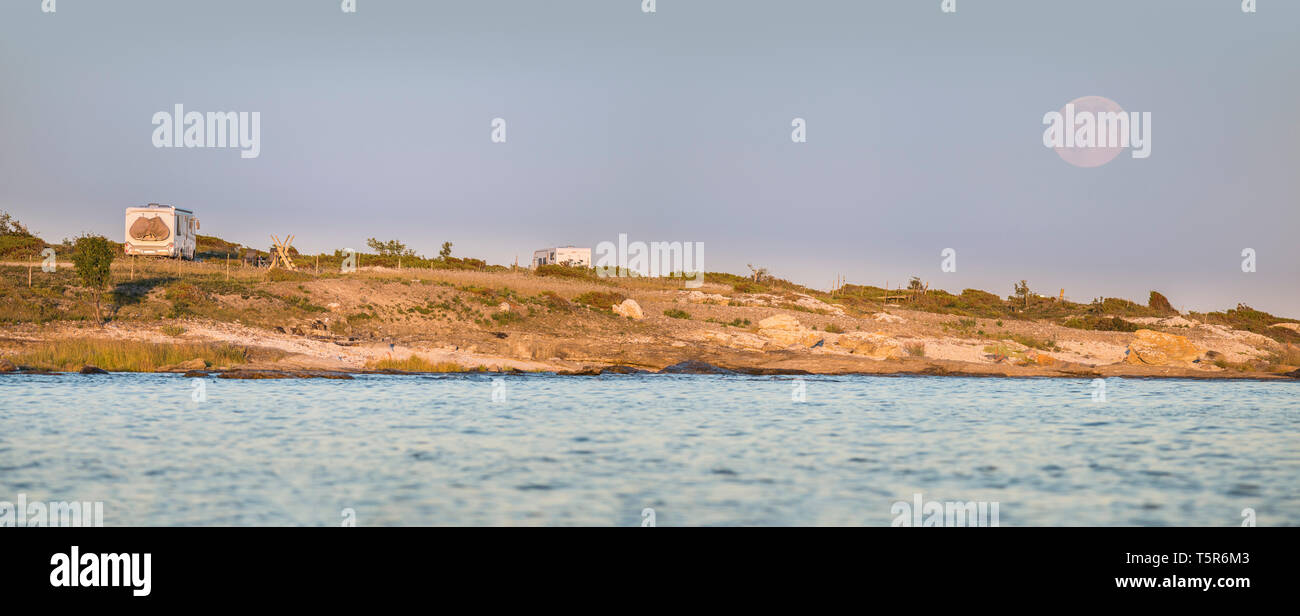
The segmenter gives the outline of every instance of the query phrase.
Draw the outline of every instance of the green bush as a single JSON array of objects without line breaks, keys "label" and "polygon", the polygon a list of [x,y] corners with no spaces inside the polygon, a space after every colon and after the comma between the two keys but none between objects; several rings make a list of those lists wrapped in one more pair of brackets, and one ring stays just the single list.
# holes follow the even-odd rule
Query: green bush
[{"label": "green bush", "polygon": [[534,272],[536,275],[546,277],[555,277],[579,279],[588,279],[596,277],[594,269],[582,267],[572,267],[556,264],[540,265]]},{"label": "green bush", "polygon": [[22,260],[39,259],[40,252],[46,247],[45,242],[38,238],[32,236],[12,235],[0,235],[0,258],[8,260]]},{"label": "green bush", "polygon": [[610,309],[614,306],[620,304],[627,298],[622,294],[614,291],[604,292],[591,291],[582,294],[574,298],[574,302],[597,308],[606,309]]},{"label": "green bush", "polygon": [[516,312],[512,311],[507,311],[505,312],[496,312],[491,315],[492,320],[499,324],[504,325],[520,322],[524,320],[524,317]]},{"label": "green bush", "polygon": [[109,241],[101,236],[86,235],[78,238],[75,243],[73,258],[76,271],[82,285],[90,290],[93,297],[96,321],[102,323],[101,308],[101,298],[111,284],[111,264],[115,256],[115,250]]},{"label": "green bush", "polygon": [[1076,329],[1101,331],[1134,332],[1142,327],[1118,317],[1099,317],[1091,315],[1069,318],[1062,323],[1063,326]]},{"label": "green bush", "polygon": [[1166,297],[1154,290],[1150,292],[1148,303],[1148,307],[1163,314],[1176,314],[1177,312],[1172,306]]}]

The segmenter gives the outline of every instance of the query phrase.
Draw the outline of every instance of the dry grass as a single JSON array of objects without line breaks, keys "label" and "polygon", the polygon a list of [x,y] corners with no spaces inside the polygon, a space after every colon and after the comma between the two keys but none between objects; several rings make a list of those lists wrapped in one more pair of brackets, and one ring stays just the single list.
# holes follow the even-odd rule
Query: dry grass
[{"label": "dry grass", "polygon": [[160,331],[164,334],[170,337],[180,337],[186,332],[186,328],[171,324],[160,327]]},{"label": "dry grass", "polygon": [[250,349],[224,344],[166,344],[131,341],[92,339],[77,339],[35,344],[24,348],[18,353],[7,358],[16,365],[50,371],[75,371],[86,365],[92,365],[113,372],[150,372],[197,358],[205,360],[209,366],[236,366],[250,361]]},{"label": "dry grass", "polygon": [[415,355],[411,355],[405,359],[395,359],[391,358],[369,362],[366,369],[375,370],[393,370],[407,372],[444,373],[477,372],[486,371],[486,367],[482,366],[472,368],[451,362],[434,362]]},{"label": "dry grass", "polygon": [[1300,366],[1300,345],[1288,344],[1279,352],[1274,354],[1271,359],[1276,363],[1281,364]]}]

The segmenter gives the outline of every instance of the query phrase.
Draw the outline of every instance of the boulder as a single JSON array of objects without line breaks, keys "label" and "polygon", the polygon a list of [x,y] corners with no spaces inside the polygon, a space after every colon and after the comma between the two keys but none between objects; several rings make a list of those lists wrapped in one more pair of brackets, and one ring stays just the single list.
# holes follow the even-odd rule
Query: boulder
[{"label": "boulder", "polygon": [[1196,346],[1183,336],[1143,329],[1136,331],[1134,340],[1129,344],[1124,362],[1133,365],[1153,365],[1157,366],[1190,364],[1204,355],[1206,351]]},{"label": "boulder", "polygon": [[901,344],[884,334],[855,331],[841,335],[836,341],[836,345],[841,349],[857,355],[862,355],[876,359],[890,359],[901,358],[904,354],[904,350]]},{"label": "boulder", "polygon": [[901,323],[905,322],[905,319],[899,316],[884,312],[874,314],[874,319],[881,322],[890,323]]},{"label": "boulder", "polygon": [[14,372],[18,371],[18,367],[14,364],[8,360],[0,359],[0,373]]},{"label": "boulder", "polygon": [[786,314],[778,314],[762,320],[758,324],[760,329],[767,330],[797,330],[805,327],[793,316]]},{"label": "boulder", "polygon": [[203,370],[207,368],[207,362],[200,358],[195,358],[190,360],[161,368],[159,372],[187,372],[199,370]]},{"label": "boulder", "polygon": [[80,374],[85,375],[94,375],[109,374],[109,372],[105,370],[92,365],[84,365],[79,371]]},{"label": "boulder", "polygon": [[785,314],[778,314],[760,321],[758,325],[760,335],[781,346],[797,346],[809,348],[819,345],[824,339],[823,335],[802,325],[795,317]]},{"label": "boulder", "polygon": [[613,313],[626,317],[639,320],[644,318],[644,313],[642,309],[636,301],[630,298],[617,305],[612,307]]},{"label": "boulder", "polygon": [[799,294],[797,299],[794,303],[796,305],[814,312],[833,314],[837,316],[845,316],[844,309],[840,306],[826,303],[820,300],[807,295]]},{"label": "boulder", "polygon": [[196,358],[177,364],[177,369],[186,371],[207,369],[208,365],[207,362],[201,358]]},{"label": "boulder", "polygon": [[1036,352],[1030,352],[1025,354],[1027,366],[1030,363],[1039,366],[1052,366],[1058,363],[1059,360],[1054,357],[1044,353]]}]

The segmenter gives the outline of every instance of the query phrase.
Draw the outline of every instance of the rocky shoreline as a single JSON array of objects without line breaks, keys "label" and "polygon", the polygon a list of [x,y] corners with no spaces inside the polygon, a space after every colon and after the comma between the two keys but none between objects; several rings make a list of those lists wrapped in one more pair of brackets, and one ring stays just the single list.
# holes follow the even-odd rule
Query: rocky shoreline
[{"label": "rocky shoreline", "polygon": [[[144,318],[177,310],[178,301],[159,288],[103,326],[69,320],[7,325],[0,329],[0,373],[23,374],[99,370],[174,373],[237,380],[312,378],[342,379],[365,374],[435,374],[465,372],[580,376],[704,374],[770,376],[827,375],[900,375],[1005,378],[1171,378],[1292,381],[1300,374],[1300,322],[1275,318],[1250,332],[1193,314],[1085,316],[1081,327],[1066,326],[1072,318],[976,317],[850,301],[796,291],[746,292],[724,284],[706,283],[703,290],[682,290],[663,283],[553,279],[523,273],[421,272],[394,279],[391,273],[373,272],[361,277],[248,282],[243,295],[212,292],[186,301],[203,302],[213,317]],[[274,297],[292,297],[312,310],[282,308],[273,319],[265,317]]]},{"label": "rocky shoreline", "polygon": [[178,374],[184,378],[213,378],[235,380],[265,380],[310,379],[353,380],[357,375],[438,376],[473,374],[554,376],[575,377],[606,376],[701,375],[741,376],[909,376],[995,378],[1073,378],[1077,379],[1114,378],[1270,381],[1294,381],[1300,378],[1300,370],[1275,374],[1209,373],[1188,369],[1153,369],[1083,366],[1053,370],[995,370],[952,362],[908,362],[880,369],[815,372],[794,368],[739,366],[729,367],[698,360],[687,360],[655,370],[625,365],[592,366],[574,370],[527,371],[515,369],[451,372],[435,372],[392,370],[364,370],[354,371],[257,368],[178,370],[163,370],[151,372],[110,372],[89,364],[76,371],[64,372],[34,369],[0,361],[0,375],[54,375],[77,374],[89,376],[121,374]]}]

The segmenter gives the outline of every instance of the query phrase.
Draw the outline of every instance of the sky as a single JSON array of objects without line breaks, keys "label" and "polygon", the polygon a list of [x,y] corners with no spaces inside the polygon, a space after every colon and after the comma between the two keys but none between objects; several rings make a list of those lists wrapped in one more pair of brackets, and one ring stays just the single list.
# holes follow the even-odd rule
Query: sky
[{"label": "sky", "polygon": [[[1258,0],[1256,14],[1242,13],[1240,0],[957,0],[955,13],[943,13],[940,0],[658,0],[652,14],[637,0],[358,0],[356,13],[343,13],[339,0],[57,0],[55,13],[41,12],[41,0],[0,0],[0,206],[50,241],[94,232],[121,241],[123,208],[157,202],[191,209],[202,219],[202,233],[264,248],[272,235],[295,235],[303,252],[365,247],[365,238],[399,239],[425,255],[451,240],[455,255],[526,264],[533,250],[556,245],[595,246],[625,233],[630,240],[703,242],[706,270],[744,273],[750,263],[810,287],[827,289],[838,276],[854,284],[897,285],[913,275],[952,292],[975,287],[1008,296],[1022,278],[1037,292],[1083,301],[1103,296],[1144,300],[1156,288],[1183,310],[1229,309],[1240,302],[1286,316],[1300,316],[1300,243],[1297,239],[1300,142],[1300,1]],[[1120,156],[1099,168],[1076,168],[1043,144],[1043,115],[1087,95],[1152,115],[1151,157]],[[178,104],[189,110],[260,112],[260,156],[242,159],[237,148],[155,148],[153,116]],[[792,119],[806,120],[806,143],[792,141]],[[491,140],[494,118],[506,120],[506,142]],[[1242,272],[1243,249],[1255,250],[1256,272]],[[956,272],[940,269],[947,247],[956,252]]]}]

